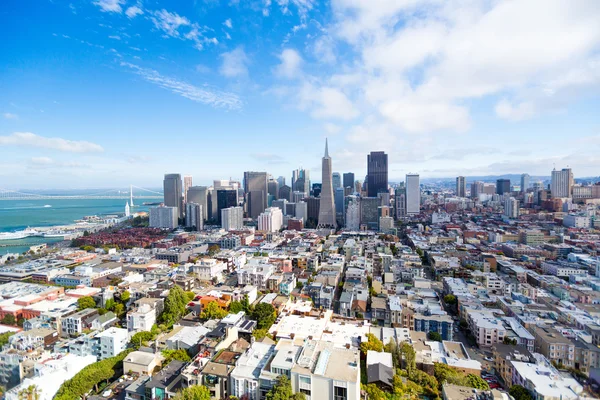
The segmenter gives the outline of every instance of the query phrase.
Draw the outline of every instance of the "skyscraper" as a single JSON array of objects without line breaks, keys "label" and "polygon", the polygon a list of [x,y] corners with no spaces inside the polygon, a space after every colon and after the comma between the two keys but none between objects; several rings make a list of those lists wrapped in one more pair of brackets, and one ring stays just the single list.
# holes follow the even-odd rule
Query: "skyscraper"
[{"label": "skyscraper", "polygon": [[268,181],[268,194],[272,196],[275,200],[279,198],[279,185],[277,180],[272,179]]},{"label": "skyscraper", "polygon": [[280,199],[284,199],[288,201],[292,200],[291,199],[291,189],[289,186],[285,185],[284,185],[279,188],[279,194],[278,198]]},{"label": "skyscraper", "polygon": [[339,187],[335,189],[334,190],[334,200],[336,212],[336,219],[338,223],[338,225],[343,226],[344,214],[344,188],[340,187]]},{"label": "skyscraper", "polygon": [[519,217],[519,202],[514,197],[510,197],[505,199],[504,204],[504,215],[509,218],[511,219],[515,219]]},{"label": "skyscraper", "polygon": [[456,178],[456,196],[462,198],[466,197],[466,180],[464,176],[460,176]]},{"label": "skyscraper", "polygon": [[371,152],[367,157],[367,189],[368,197],[377,197],[378,193],[384,192],[388,192],[388,155],[381,151]]},{"label": "skyscraper", "polygon": [[188,175],[187,175],[183,177],[183,191],[184,203],[186,203],[188,202],[187,197],[187,193],[189,189],[192,185],[192,176]]},{"label": "skyscraper", "polygon": [[336,216],[334,198],[332,180],[332,161],[328,153],[328,143],[326,138],[325,151],[324,156],[322,159],[322,183],[318,224],[317,228],[323,228],[336,229]]},{"label": "skyscraper", "polygon": [[346,229],[356,231],[360,230],[360,215],[361,217],[360,208],[360,201],[359,197],[351,195],[353,196],[348,196],[348,204],[346,212],[346,218],[345,225]]},{"label": "skyscraper", "polygon": [[285,185],[285,177],[283,176],[279,176],[277,179],[277,180],[279,187],[280,188]]},{"label": "skyscraper", "polygon": [[572,195],[572,190],[574,183],[574,176],[570,168],[565,168],[559,171],[553,169],[551,177],[551,194],[553,198],[570,198]]},{"label": "skyscraper", "polygon": [[500,195],[506,194],[510,193],[510,189],[511,183],[510,179],[497,179],[496,186],[496,193]]},{"label": "skyscraper", "polygon": [[418,174],[406,174],[406,211],[407,215],[414,215],[420,213],[420,179]]},{"label": "skyscraper", "polygon": [[217,214],[218,222],[222,225],[221,217],[222,213],[220,212],[224,209],[233,207],[237,206],[237,190],[232,190],[221,189],[217,191]]},{"label": "skyscraper", "polygon": [[185,226],[189,228],[195,228],[196,231],[200,231],[203,230],[203,220],[204,222],[203,214],[203,210],[201,205],[195,203],[187,202],[186,205]]},{"label": "skyscraper", "polygon": [[229,207],[221,210],[220,215],[221,224],[222,228],[227,231],[232,230],[238,230],[243,228],[243,207]]},{"label": "skyscraper", "polygon": [[405,186],[403,186],[396,188],[395,193],[396,219],[401,219],[406,217],[406,190]]},{"label": "skyscraper", "polygon": [[525,173],[521,175],[521,191],[522,193],[526,193],[529,187],[530,183],[530,175]]},{"label": "skyscraper", "polygon": [[351,192],[354,192],[355,190],[354,186],[355,182],[355,178],[354,173],[344,173],[343,176],[343,187],[346,188],[350,187],[351,188]]},{"label": "skyscraper", "polygon": [[203,220],[208,219],[208,188],[205,186],[191,186],[188,190],[188,195],[187,199],[189,203],[194,203],[199,204],[202,208],[203,216]]},{"label": "skyscraper", "polygon": [[338,188],[342,187],[341,177],[340,173],[336,172],[335,171],[332,175],[332,184],[334,191]]},{"label": "skyscraper", "polygon": [[267,172],[244,172],[244,190],[246,197],[247,211],[249,218],[256,219],[267,207]]},{"label": "skyscraper", "polygon": [[178,210],[176,207],[161,206],[157,207],[151,207],[149,211],[149,226],[154,228],[169,229],[175,229],[178,225]]},{"label": "skyscraper", "polygon": [[264,212],[260,214],[257,220],[258,230],[266,232],[277,232],[282,228],[283,224],[283,214],[280,208],[274,207],[270,207],[272,208],[267,208]]},{"label": "skyscraper", "polygon": [[182,186],[181,175],[179,174],[165,174],[163,182],[164,198],[164,202],[165,206],[170,207],[175,207],[177,210],[177,214],[178,218],[183,218],[184,209],[183,208]]},{"label": "skyscraper", "polygon": [[310,171],[300,168],[293,171],[292,174],[292,187],[291,185],[292,192],[295,191],[310,193]]}]

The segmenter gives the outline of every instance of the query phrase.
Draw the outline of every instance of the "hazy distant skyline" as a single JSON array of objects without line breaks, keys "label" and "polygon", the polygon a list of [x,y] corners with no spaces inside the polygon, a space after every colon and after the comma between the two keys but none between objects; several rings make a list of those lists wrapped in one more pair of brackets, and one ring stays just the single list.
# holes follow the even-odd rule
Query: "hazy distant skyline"
[{"label": "hazy distant skyline", "polygon": [[426,178],[521,173],[549,176],[552,168],[571,167],[576,177],[599,176],[600,152],[600,2],[593,0],[559,1],[334,0],[325,2],[313,0],[210,0],[187,2],[120,0],[6,0],[0,10],[0,31],[5,39],[0,57],[0,188],[126,187],[129,183],[144,187],[160,187],[164,173],[192,174],[198,185],[217,179],[241,179],[244,171],[266,171],[289,181],[292,170],[302,166],[318,177],[324,141],[328,136],[334,172],[353,172],[358,180],[364,179],[368,152],[385,151],[389,156],[389,182],[403,181],[405,173],[414,172]]}]

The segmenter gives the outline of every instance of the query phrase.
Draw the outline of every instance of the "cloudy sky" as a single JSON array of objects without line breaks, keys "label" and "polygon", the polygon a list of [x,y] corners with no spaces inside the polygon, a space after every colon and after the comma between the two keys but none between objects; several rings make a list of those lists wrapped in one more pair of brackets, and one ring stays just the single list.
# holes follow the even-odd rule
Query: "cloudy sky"
[{"label": "cloudy sky", "polygon": [[265,170],[276,176],[291,176],[291,170],[303,166],[318,180],[325,136],[329,138],[334,171],[366,174],[366,153],[382,149],[389,153],[391,181],[403,180],[405,173],[417,172],[426,177],[523,173],[547,176],[552,168],[572,167],[576,176],[598,176],[600,169],[600,0],[198,0],[194,1],[80,0],[4,0],[0,13],[0,105],[0,188],[120,187],[131,184],[147,187],[160,187],[163,173],[176,172],[193,175],[196,183],[203,184],[215,179],[241,178],[244,170]]}]

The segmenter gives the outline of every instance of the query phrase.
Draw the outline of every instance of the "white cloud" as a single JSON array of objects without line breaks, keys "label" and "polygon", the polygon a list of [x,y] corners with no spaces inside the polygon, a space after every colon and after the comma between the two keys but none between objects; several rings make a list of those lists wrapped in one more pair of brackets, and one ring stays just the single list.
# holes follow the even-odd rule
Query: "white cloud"
[{"label": "white cloud", "polygon": [[134,18],[138,15],[140,15],[144,13],[144,12],[141,7],[137,6],[130,6],[125,12],[125,14],[130,18]]},{"label": "white cloud", "polygon": [[68,152],[80,153],[95,152],[101,152],[105,150],[100,145],[85,141],[75,141],[59,138],[49,138],[26,132],[16,132],[7,136],[0,136],[0,146],[20,146],[36,148],[42,148]]},{"label": "white cloud", "polygon": [[113,12],[122,13],[122,7],[120,6],[126,2],[123,0],[95,0],[93,3],[101,8],[101,11],[106,12]]},{"label": "white cloud", "polygon": [[316,40],[313,46],[313,51],[315,58],[319,61],[324,63],[331,64],[335,63],[337,58],[335,54],[335,47],[334,40],[329,36],[322,36]]},{"label": "white cloud", "polygon": [[15,120],[19,118],[17,114],[11,113],[6,112],[1,115],[6,119],[8,119]]},{"label": "white cloud", "polygon": [[176,13],[172,13],[164,9],[161,10],[153,12],[151,18],[156,28],[162,30],[167,36],[174,37],[179,37],[180,35],[179,28],[183,26],[188,26],[192,23],[185,17],[181,16]]},{"label": "white cloud", "polygon": [[360,113],[344,93],[339,89],[332,87],[316,87],[311,84],[305,83],[301,89],[300,94],[301,108],[309,110],[313,117],[319,119],[328,118],[346,120],[351,120],[357,117]]},{"label": "white cloud", "polygon": [[291,79],[299,77],[301,74],[301,70],[302,58],[296,50],[290,49],[284,49],[279,56],[281,63],[276,67],[275,71],[277,75],[283,77]]},{"label": "white cloud", "polygon": [[246,77],[248,74],[248,69],[249,59],[245,52],[243,47],[240,46],[229,52],[221,53],[222,63],[220,70],[221,75],[231,78],[240,77]]},{"label": "white cloud", "polygon": [[115,40],[121,40],[121,37],[116,35],[110,35],[112,36],[108,36],[108,38]]},{"label": "white cloud", "polygon": [[519,121],[525,119],[532,118],[535,114],[535,108],[533,104],[529,102],[522,102],[516,105],[514,105],[506,99],[502,99],[495,107],[495,112],[498,117],[512,121]]},{"label": "white cloud", "polygon": [[298,11],[298,14],[302,17],[306,17],[306,15],[314,6],[315,0],[275,0],[280,7],[283,14],[291,14],[290,6],[292,5],[296,7]]},{"label": "white cloud", "polygon": [[232,93],[217,91],[205,87],[201,88],[185,82],[173,78],[162,76],[156,71],[151,69],[143,68],[137,65],[123,62],[120,66],[128,67],[145,80],[156,85],[193,101],[209,105],[219,108],[223,108],[232,110],[236,110],[242,108],[242,101],[238,96]]},{"label": "white cloud", "polygon": [[32,157],[30,160],[31,163],[37,165],[49,165],[54,163],[54,160],[48,157]]},{"label": "white cloud", "polygon": [[329,123],[325,123],[323,127],[326,133],[333,135],[334,135],[340,132],[342,128],[338,125],[331,123],[327,122]]},{"label": "white cloud", "polygon": [[226,20],[223,23],[223,25],[227,26],[226,27],[231,29],[232,27],[232,20],[230,18]]}]

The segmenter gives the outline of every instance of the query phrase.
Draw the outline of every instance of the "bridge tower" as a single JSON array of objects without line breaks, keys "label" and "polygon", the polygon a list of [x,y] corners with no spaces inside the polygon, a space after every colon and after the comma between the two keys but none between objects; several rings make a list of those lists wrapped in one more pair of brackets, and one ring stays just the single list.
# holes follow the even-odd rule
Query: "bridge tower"
[{"label": "bridge tower", "polygon": [[130,207],[134,207],[133,198],[133,185],[130,185]]}]

